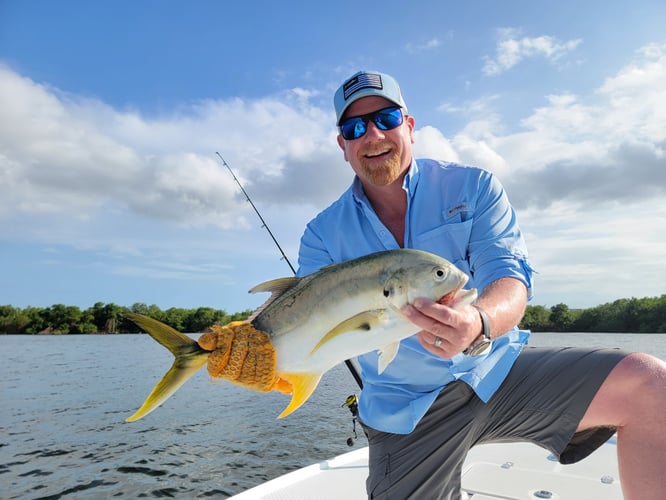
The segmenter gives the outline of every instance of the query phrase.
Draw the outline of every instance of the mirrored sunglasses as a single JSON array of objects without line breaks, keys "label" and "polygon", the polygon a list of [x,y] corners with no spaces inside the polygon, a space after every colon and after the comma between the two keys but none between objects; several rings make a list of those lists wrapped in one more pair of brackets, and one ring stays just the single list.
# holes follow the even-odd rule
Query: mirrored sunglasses
[{"label": "mirrored sunglasses", "polygon": [[354,140],[363,136],[367,131],[368,124],[371,120],[379,130],[391,130],[399,126],[403,123],[403,115],[400,107],[394,106],[392,107],[384,108],[374,112],[359,116],[350,117],[341,122],[339,126],[342,137],[346,140]]}]

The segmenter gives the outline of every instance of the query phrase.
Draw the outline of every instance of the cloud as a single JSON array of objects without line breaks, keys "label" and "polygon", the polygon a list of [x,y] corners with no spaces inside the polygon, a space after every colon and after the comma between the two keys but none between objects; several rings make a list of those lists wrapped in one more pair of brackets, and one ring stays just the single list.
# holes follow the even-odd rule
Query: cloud
[{"label": "cloud", "polygon": [[593,159],[574,159],[555,161],[538,170],[526,170],[519,175],[513,176],[505,183],[513,196],[514,204],[521,209],[532,206],[547,210],[553,203],[565,201],[588,210],[610,205],[630,205],[654,199],[663,199],[666,195],[666,151],[655,144],[623,142],[605,152],[603,158]]},{"label": "cloud", "polygon": [[201,101],[184,106],[168,115],[151,117],[129,110],[116,110],[99,101],[73,96],[23,77],[6,67],[0,65],[0,218],[18,213],[89,218],[104,210],[121,210],[147,217],[189,226],[243,227],[247,207],[238,201],[240,195],[232,178],[214,154],[220,150],[241,180],[276,203],[284,202],[284,192],[290,193],[289,201],[318,204],[327,190],[348,183],[348,171],[334,167],[339,155],[334,140],[330,114],[310,104],[313,93],[300,89],[257,100]]},{"label": "cloud", "polygon": [[499,170],[517,206],[548,208],[560,200],[582,206],[638,202],[663,197],[666,193],[666,104],[663,91],[666,86],[666,45],[651,44],[637,51],[635,59],[609,78],[587,100],[572,94],[549,95],[546,99],[546,105],[538,108],[522,120],[522,130],[507,134],[497,125],[497,116],[490,114],[488,119],[479,118],[465,127],[451,143],[462,157],[460,144],[466,143],[470,149],[478,152],[485,147],[504,161],[505,169]]},{"label": "cloud", "polygon": [[496,48],[496,54],[492,57],[484,57],[485,62],[482,70],[485,75],[492,76],[498,75],[518,64],[523,60],[527,58],[543,57],[549,61],[556,61],[576,48],[583,40],[575,39],[560,43],[555,37],[544,35],[532,38],[525,37],[519,38],[519,31],[511,28],[499,29],[498,42]]},{"label": "cloud", "polygon": [[[259,99],[203,100],[185,104],[167,114],[153,116],[131,109],[116,109],[98,100],[82,98],[23,77],[9,68],[0,66],[0,229],[14,241],[36,241],[55,248],[65,246],[81,250],[97,266],[96,254],[113,261],[113,275],[187,278],[207,282],[210,276],[222,284],[233,281],[234,267],[266,260],[267,274],[277,263],[276,251],[229,174],[214,153],[219,151],[235,172],[290,256],[294,256],[303,226],[316,211],[334,200],[349,184],[352,173],[336,143],[332,112],[313,104],[317,92],[297,88]],[[481,97],[464,103],[443,103],[438,110],[454,114],[464,125],[448,136],[431,125],[416,129],[415,154],[482,166],[498,173],[519,213],[534,263],[552,295],[539,295],[538,302],[595,305],[602,299],[583,290],[596,280],[604,281],[604,264],[626,269],[611,290],[616,297],[659,293],[658,288],[640,288],[654,270],[665,267],[663,231],[641,232],[637,226],[653,228],[663,224],[663,200],[666,194],[666,44],[643,46],[628,63],[587,95],[568,93],[550,95],[520,121],[519,129],[508,130],[497,109],[502,102],[498,96]],[[581,294],[563,300],[560,291],[580,283]]]},{"label": "cloud", "polygon": [[[182,106],[168,115],[146,116],[136,111],[114,109],[99,101],[73,96],[21,76],[5,66],[0,70],[0,219],[17,213],[67,215],[80,220],[94,219],[99,212],[116,210],[186,226],[246,227],[248,209],[235,183],[214,153],[220,151],[252,197],[275,206],[321,206],[332,201],[348,184],[352,174],[337,146],[330,113],[312,104],[316,91],[295,89],[260,99],[204,100]],[[417,129],[415,153],[486,167],[500,174],[520,207],[548,207],[560,200],[583,204],[658,197],[665,193],[666,104],[662,93],[666,85],[666,45],[651,44],[640,49],[630,63],[606,79],[589,99],[571,94],[547,95],[546,103],[521,120],[522,130],[507,133],[494,107],[499,101],[497,96],[482,97],[465,103],[444,103],[438,109],[457,114],[467,120],[465,126],[448,138],[431,125]],[[550,43],[548,54],[555,54],[559,45]]]},{"label": "cloud", "polygon": [[484,96],[473,100],[457,103],[446,102],[441,104],[437,107],[437,110],[443,112],[456,114],[468,117],[477,117],[486,116],[490,113],[493,113],[493,105],[499,100],[500,96],[496,94],[492,95]]},{"label": "cloud", "polygon": [[662,231],[654,230],[666,217],[666,205],[652,202],[626,204],[621,202],[613,205],[604,204],[602,209],[591,204],[583,208],[564,201],[552,203],[547,211],[537,209],[521,209],[521,227],[525,230],[532,263],[539,273],[536,277],[536,303],[551,305],[564,302],[574,307],[589,307],[620,298],[658,296],[664,293],[663,281],[655,276],[655,271],[666,268],[666,242]]},{"label": "cloud", "polygon": [[429,51],[438,48],[442,43],[439,38],[434,37],[428,40],[418,43],[410,42],[405,45],[405,51],[411,54],[420,52]]},{"label": "cloud", "polygon": [[414,155],[417,157],[435,158],[453,162],[460,162],[459,156],[450,140],[445,137],[439,130],[431,126],[425,126],[415,131]]}]

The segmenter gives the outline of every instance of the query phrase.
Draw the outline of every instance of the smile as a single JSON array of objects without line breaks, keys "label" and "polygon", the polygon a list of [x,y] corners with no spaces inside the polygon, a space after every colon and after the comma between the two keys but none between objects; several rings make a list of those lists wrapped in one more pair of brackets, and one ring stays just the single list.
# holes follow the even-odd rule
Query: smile
[{"label": "smile", "polygon": [[390,154],[391,149],[388,149],[372,153],[368,153],[364,155],[367,158],[373,158],[388,154],[389,152]]}]

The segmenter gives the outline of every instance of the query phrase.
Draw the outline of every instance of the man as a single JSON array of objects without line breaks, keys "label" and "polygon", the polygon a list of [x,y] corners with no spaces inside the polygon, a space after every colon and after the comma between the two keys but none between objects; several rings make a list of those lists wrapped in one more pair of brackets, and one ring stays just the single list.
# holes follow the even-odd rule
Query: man
[{"label": "man", "polygon": [[460,498],[460,471],[467,452],[475,444],[497,440],[528,440],[551,450],[564,464],[583,459],[617,431],[622,486],[626,498],[662,498],[666,489],[666,363],[644,354],[627,354],[615,350],[539,349],[525,347],[529,333],[517,329],[531,291],[532,272],[514,211],[496,177],[484,170],[429,160],[412,159],[415,119],[410,115],[396,80],[383,73],[360,71],[345,81],[333,97],[339,130],[338,143],[356,176],[349,190],[308,224],[301,241],[298,275],[306,275],[326,265],[381,250],[405,247],[424,249],[443,256],[470,275],[469,286],[480,289],[475,304],[453,308],[420,298],[402,311],[422,331],[402,342],[397,357],[380,376],[377,372],[377,352],[358,357],[364,384],[358,411],[371,447],[367,491],[370,498]]}]

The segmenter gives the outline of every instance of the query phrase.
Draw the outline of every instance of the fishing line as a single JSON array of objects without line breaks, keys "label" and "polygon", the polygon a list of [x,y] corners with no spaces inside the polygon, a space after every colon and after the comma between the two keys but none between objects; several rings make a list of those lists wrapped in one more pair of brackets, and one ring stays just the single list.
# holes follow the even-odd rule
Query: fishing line
[{"label": "fishing line", "polygon": [[280,252],[282,256],[282,260],[286,262],[290,268],[293,274],[296,274],[295,268],[294,268],[281,247],[270,229],[257,208],[254,204],[238,179],[231,168],[224,159],[219,152],[216,152],[217,155],[221,160],[224,166],[228,169],[232,176],[234,180],[240,188],[246,199],[250,204],[259,218],[262,224],[262,228],[265,228]]},{"label": "fishing line", "polygon": [[[234,180],[241,190],[246,199],[250,204],[259,218],[262,224],[262,228],[266,229],[281,254],[281,259],[287,263],[294,275],[296,274],[295,268],[294,268],[266,222],[263,218],[259,211],[250,198],[248,194],[236,176],[231,168],[218,151],[216,154],[231,174]],[[350,360],[345,360],[345,363],[358,385],[362,390],[363,386],[361,378],[356,368]]]}]

